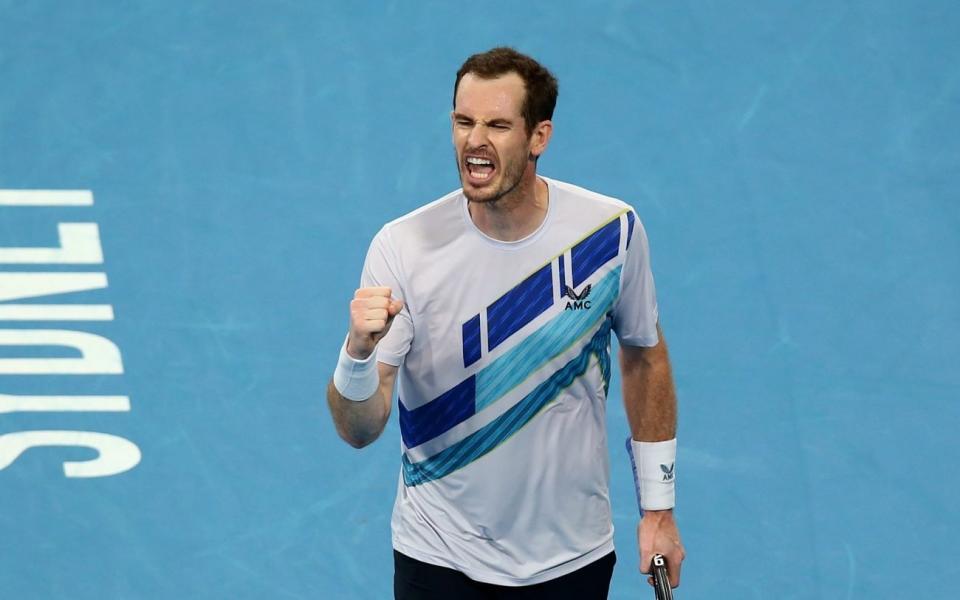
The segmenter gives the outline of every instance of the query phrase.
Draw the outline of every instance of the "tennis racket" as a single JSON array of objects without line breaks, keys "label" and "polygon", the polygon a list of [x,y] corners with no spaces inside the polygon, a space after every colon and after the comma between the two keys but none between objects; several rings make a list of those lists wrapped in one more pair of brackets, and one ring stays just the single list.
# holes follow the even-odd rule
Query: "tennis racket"
[{"label": "tennis racket", "polygon": [[672,589],[670,585],[666,562],[664,556],[660,554],[655,554],[651,564],[651,570],[654,581],[655,594],[657,600],[673,600]]}]

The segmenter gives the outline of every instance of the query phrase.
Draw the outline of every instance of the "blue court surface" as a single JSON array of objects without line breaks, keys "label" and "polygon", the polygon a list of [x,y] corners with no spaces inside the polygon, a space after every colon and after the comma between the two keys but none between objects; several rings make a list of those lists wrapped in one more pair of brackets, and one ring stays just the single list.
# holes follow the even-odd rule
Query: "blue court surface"
[{"label": "blue court surface", "polygon": [[[166,2],[0,2],[0,502],[0,597],[17,599],[238,598],[384,599],[391,597],[390,515],[400,463],[397,413],[380,441],[359,452],[337,439],[324,400],[367,244],[382,224],[459,186],[448,131],[454,73],[468,54],[506,44],[532,54],[554,70],[561,83],[553,140],[539,171],[634,204],[649,233],[663,327],[671,349],[681,408],[677,512],[688,553],[678,599],[960,598],[960,450],[960,4],[952,1],[670,2]],[[618,391],[608,401],[617,555],[611,599],[653,598],[636,571],[636,505],[623,441],[628,431]]]}]

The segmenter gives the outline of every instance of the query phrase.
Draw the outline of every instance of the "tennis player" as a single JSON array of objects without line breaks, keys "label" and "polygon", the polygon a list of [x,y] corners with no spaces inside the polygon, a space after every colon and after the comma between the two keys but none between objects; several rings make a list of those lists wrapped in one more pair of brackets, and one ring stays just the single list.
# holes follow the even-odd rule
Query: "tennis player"
[{"label": "tennis player", "polygon": [[610,334],[618,335],[626,412],[632,432],[631,449],[643,512],[638,527],[640,570],[648,574],[654,553],[666,556],[672,586],[678,586],[684,552],[673,515],[677,410],[667,348],[661,331],[645,230],[631,205],[537,173],[537,162],[550,143],[558,87],[554,76],[535,60],[506,47],[471,56],[457,72],[451,117],[453,146],[462,187],[384,226],[371,242],[350,313],[349,330],[327,395],[339,436],[358,449],[378,439],[389,417],[396,387],[403,455],[392,521],[396,600],[505,598],[606,599],[615,560],[610,502],[605,402],[611,375]]}]

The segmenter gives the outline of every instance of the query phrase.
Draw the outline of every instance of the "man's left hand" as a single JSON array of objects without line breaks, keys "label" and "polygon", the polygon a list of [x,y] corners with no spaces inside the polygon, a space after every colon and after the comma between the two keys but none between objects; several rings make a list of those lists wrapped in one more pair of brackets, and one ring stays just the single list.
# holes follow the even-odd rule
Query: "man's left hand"
[{"label": "man's left hand", "polygon": [[[665,510],[657,511],[647,510],[644,514],[637,528],[638,540],[638,546],[640,550],[640,572],[646,574],[651,573],[651,562],[655,554],[662,554],[666,560],[671,587],[675,588],[680,585],[680,574],[682,562],[685,557],[685,552],[680,539],[679,533],[672,510]],[[654,585],[653,577],[648,577],[649,585]]]}]

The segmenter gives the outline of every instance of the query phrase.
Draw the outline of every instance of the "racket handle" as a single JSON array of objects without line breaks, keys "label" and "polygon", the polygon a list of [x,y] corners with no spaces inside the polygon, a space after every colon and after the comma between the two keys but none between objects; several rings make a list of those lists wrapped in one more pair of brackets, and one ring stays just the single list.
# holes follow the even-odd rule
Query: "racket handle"
[{"label": "racket handle", "polygon": [[666,562],[664,556],[660,554],[655,554],[651,564],[651,570],[654,581],[655,594],[657,600],[673,600],[672,589],[670,585]]}]

